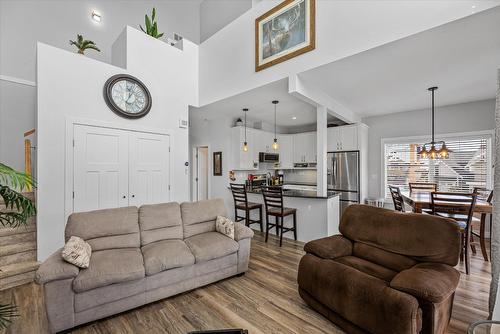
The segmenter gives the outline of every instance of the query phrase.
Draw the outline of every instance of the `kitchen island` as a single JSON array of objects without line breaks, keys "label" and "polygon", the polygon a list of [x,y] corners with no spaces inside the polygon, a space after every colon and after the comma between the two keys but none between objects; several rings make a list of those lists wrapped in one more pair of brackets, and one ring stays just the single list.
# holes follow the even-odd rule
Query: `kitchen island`
[{"label": "kitchen island", "polygon": [[[334,235],[339,233],[339,193],[329,191],[326,196],[319,196],[316,191],[312,190],[284,189],[283,194],[285,207],[293,208],[297,209],[297,240],[305,242],[329,236]],[[263,197],[259,190],[247,191],[249,202],[259,203],[263,203],[263,224],[265,233],[265,209]],[[234,216],[234,203],[230,189],[228,188],[229,197],[226,202],[231,211]],[[292,227],[292,218],[290,216],[284,219],[284,227]],[[258,219],[258,210],[253,210],[251,217],[253,219]],[[293,232],[287,232],[282,237],[293,239]],[[259,224],[252,224],[251,228],[255,230],[259,229]],[[269,216],[270,222],[274,224],[274,217]],[[276,229],[271,229],[270,233],[274,234]]]}]

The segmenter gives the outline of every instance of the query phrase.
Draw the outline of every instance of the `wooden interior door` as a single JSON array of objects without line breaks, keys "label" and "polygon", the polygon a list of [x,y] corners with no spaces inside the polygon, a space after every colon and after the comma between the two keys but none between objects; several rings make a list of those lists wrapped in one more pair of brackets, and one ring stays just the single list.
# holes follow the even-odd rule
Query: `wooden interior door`
[{"label": "wooden interior door", "polygon": [[73,157],[74,161],[73,182],[73,212],[128,206],[128,166],[129,162],[128,153],[128,137],[127,132],[115,129],[81,125],[74,125]]},{"label": "wooden interior door", "polygon": [[169,157],[170,137],[165,135],[137,132],[129,132],[129,154],[130,160],[129,167],[130,205],[139,206],[145,204],[165,203],[170,201]]}]

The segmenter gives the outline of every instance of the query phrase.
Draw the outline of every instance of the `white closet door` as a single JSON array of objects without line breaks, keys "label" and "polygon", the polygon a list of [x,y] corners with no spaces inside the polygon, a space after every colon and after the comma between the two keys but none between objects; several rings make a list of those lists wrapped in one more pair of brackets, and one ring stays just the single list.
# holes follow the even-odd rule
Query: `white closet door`
[{"label": "white closet door", "polygon": [[139,206],[143,204],[147,204],[162,203],[170,201],[169,178],[169,148],[170,144],[168,135],[164,135],[136,132],[130,132],[129,140],[130,146],[129,150],[130,158],[129,173],[130,205]]},{"label": "white closet door", "polygon": [[113,129],[79,125],[74,125],[74,183],[73,187],[74,193],[73,212],[89,211],[99,209],[128,206],[128,134],[124,131]]}]

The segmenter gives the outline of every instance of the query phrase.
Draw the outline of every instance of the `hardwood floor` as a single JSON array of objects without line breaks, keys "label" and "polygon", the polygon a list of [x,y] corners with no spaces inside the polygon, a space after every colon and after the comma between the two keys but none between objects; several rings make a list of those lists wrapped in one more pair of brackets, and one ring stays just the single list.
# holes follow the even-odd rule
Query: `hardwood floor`
[{"label": "hardwood floor", "polygon": [[[250,268],[245,276],[232,278],[189,292],[154,303],[75,329],[72,333],[85,334],[118,333],[186,333],[192,330],[223,328],[246,328],[251,334],[286,333],[344,333],[327,320],[308,307],[298,295],[296,280],[298,262],[303,254],[302,243],[284,239],[283,247],[279,248],[277,239],[273,236],[266,245],[261,234],[256,234],[252,244]],[[472,269],[469,277],[463,274],[456,294],[452,320],[447,333],[465,333],[470,322],[486,318],[487,314],[490,274],[490,265],[478,254],[472,258]],[[20,333],[44,333],[48,331],[43,304],[41,288],[33,283],[0,292],[0,303],[13,302],[18,305],[21,314],[3,334]],[[458,269],[464,274],[464,269],[461,264]]]}]

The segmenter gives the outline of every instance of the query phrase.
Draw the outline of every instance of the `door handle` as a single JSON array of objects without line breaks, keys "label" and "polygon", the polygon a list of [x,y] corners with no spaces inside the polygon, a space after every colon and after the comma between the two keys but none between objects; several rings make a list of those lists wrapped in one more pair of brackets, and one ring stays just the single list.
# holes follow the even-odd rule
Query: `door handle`
[{"label": "door handle", "polygon": [[124,194],[122,198],[125,199],[126,197]]},{"label": "door handle", "polygon": [[135,198],[135,195],[132,195],[132,198]]}]

